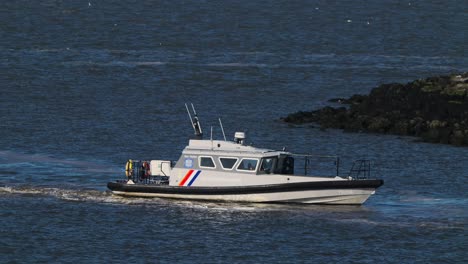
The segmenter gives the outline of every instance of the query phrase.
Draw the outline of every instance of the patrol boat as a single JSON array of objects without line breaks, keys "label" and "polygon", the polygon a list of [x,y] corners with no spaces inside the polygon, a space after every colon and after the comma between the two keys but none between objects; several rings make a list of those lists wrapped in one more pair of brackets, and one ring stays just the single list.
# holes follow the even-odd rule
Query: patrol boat
[{"label": "patrol boat", "polygon": [[[355,162],[349,173],[345,176],[339,176],[339,158],[334,156],[321,156],[294,154],[284,150],[275,150],[260,148],[245,144],[246,134],[242,132],[236,132],[233,142],[226,139],[221,121],[219,119],[224,140],[203,139],[203,134],[197,114],[192,103],[192,110],[186,105],[187,111],[195,133],[195,139],[191,139],[176,162],[165,160],[152,160],[148,161],[134,160],[128,160],[126,167],[126,178],[106,184],[113,194],[124,196],[143,197],[151,197],[239,202],[280,203],[333,204],[361,205],[383,184],[383,180],[370,178],[370,163],[366,160],[359,160]],[[333,159],[335,170],[331,177],[317,176],[312,176],[311,161],[316,157]]]}]

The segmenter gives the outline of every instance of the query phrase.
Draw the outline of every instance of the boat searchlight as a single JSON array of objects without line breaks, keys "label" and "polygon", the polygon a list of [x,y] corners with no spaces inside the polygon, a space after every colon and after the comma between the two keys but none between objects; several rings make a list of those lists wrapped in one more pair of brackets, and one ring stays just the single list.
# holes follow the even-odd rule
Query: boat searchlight
[{"label": "boat searchlight", "polygon": [[244,145],[242,144],[244,144],[245,136],[245,132],[235,132],[234,139],[234,141],[238,144]]}]

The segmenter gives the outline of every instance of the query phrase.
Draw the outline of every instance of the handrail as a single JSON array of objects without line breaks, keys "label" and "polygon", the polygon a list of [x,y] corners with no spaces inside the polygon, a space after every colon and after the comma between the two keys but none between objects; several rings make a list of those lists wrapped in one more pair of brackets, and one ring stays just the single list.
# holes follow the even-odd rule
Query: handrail
[{"label": "handrail", "polygon": [[369,179],[371,175],[371,171],[370,160],[360,159],[362,160],[356,160],[353,164],[350,171],[349,170],[348,177],[349,177],[353,179]]},{"label": "handrail", "polygon": [[336,176],[339,176],[339,172],[340,160],[339,156],[333,155],[325,155],[307,154],[303,154],[289,153],[288,156],[290,156],[304,158],[304,167],[298,168],[299,169],[304,169],[304,175],[307,176],[310,168],[311,169],[313,168],[311,167],[313,163],[311,162],[310,158],[329,159],[335,160],[334,161],[335,168],[336,174]]}]

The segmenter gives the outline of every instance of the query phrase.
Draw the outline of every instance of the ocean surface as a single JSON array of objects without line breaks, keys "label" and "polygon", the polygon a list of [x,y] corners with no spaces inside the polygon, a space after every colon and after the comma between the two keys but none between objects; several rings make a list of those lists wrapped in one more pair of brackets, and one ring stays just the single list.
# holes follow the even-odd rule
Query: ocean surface
[{"label": "ocean surface", "polygon": [[[385,135],[347,133],[337,130],[321,130],[312,126],[291,126],[280,121],[288,113],[319,108],[329,104],[328,99],[366,93],[380,84],[394,82],[405,83],[416,79],[468,70],[468,3],[463,1],[106,1],[17,0],[1,2],[0,9],[0,263],[468,263],[468,148],[418,142],[413,138]],[[206,134],[213,126],[213,137],[223,138],[217,122],[221,117],[228,139],[237,131],[247,131],[248,142],[256,146],[299,152],[341,156],[344,174],[355,159],[367,158],[374,161],[373,174],[386,182],[363,206],[329,206],[221,203],[113,197],[106,189],[106,182],[123,178],[126,159],[177,159],[193,133],[183,103],[194,103]]]}]

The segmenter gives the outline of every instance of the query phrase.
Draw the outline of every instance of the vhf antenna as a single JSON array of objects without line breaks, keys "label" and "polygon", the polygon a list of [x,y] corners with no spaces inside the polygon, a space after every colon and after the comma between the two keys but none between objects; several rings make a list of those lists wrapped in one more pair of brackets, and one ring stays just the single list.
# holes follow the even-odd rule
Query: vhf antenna
[{"label": "vhf antenna", "polygon": [[198,139],[202,139],[203,135],[201,128],[201,126],[195,109],[193,103],[191,103],[191,105],[193,113],[193,119],[189,109],[189,108],[187,104],[185,104],[189,117],[190,120],[195,133],[195,138]]},{"label": "vhf antenna", "polygon": [[221,118],[219,118],[219,121],[222,132],[223,133],[224,141],[228,141],[226,139],[226,137],[222,123]]}]

